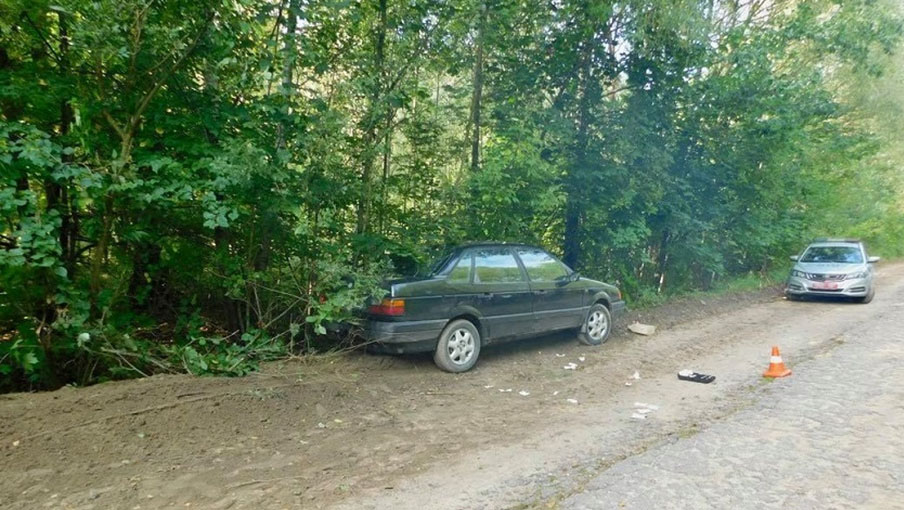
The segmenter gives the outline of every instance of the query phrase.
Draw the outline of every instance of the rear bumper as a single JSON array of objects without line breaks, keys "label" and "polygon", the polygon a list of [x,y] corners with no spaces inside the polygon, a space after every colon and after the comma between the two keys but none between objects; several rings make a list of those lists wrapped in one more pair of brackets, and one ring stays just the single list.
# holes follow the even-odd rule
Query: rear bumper
[{"label": "rear bumper", "polygon": [[443,320],[413,321],[401,321],[395,322],[372,320],[368,320],[365,325],[363,334],[368,343],[375,346],[376,350],[386,352],[396,353],[427,352],[434,350],[439,336],[447,321]]}]

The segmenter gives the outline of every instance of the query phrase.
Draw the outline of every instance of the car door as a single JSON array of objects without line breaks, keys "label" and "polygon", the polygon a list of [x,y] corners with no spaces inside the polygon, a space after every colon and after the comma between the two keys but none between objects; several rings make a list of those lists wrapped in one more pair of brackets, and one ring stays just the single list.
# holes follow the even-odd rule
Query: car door
[{"label": "car door", "polygon": [[570,272],[564,264],[544,250],[537,248],[523,247],[515,250],[527,273],[532,296],[532,304],[535,332],[540,332],[579,327],[584,317],[583,292],[569,277]]},{"label": "car door", "polygon": [[521,268],[509,247],[476,247],[472,251],[474,257],[473,262],[472,288],[474,292],[475,306],[481,313],[489,336],[494,340],[531,334],[533,330],[532,319],[532,297],[525,273]]}]

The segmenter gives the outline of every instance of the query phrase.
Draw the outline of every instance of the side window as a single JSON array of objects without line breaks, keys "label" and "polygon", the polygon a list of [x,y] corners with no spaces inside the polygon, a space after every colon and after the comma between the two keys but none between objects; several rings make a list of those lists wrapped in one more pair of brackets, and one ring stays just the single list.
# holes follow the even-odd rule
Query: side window
[{"label": "side window", "polygon": [[470,282],[471,264],[472,257],[471,254],[465,254],[460,258],[458,262],[448,275],[446,281],[453,283],[466,283]]},{"label": "side window", "polygon": [[518,254],[526,270],[531,281],[554,281],[567,275],[567,271],[564,265],[543,250],[526,248],[518,250]]},{"label": "side window", "polygon": [[502,283],[519,282],[523,281],[523,277],[519,267],[515,258],[509,251],[503,248],[484,248],[476,251],[475,256],[475,272],[474,283]]}]

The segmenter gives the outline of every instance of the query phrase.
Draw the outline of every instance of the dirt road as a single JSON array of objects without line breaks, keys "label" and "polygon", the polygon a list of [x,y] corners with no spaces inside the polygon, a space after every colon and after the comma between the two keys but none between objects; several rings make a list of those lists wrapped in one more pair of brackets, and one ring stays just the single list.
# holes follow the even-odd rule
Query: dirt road
[{"label": "dirt road", "polygon": [[[571,337],[549,337],[485,350],[475,371],[455,376],[437,371],[429,357],[377,357],[358,354],[307,362],[295,361],[268,366],[262,373],[237,380],[167,376],[38,394],[0,396],[0,507],[5,508],[469,508],[543,507],[566,500],[612,465],[680,437],[688,437],[753,405],[768,386],[759,376],[767,364],[770,345],[779,344],[789,365],[802,364],[837,347],[843,334],[853,334],[873,321],[901,315],[904,298],[904,264],[880,265],[880,289],[873,304],[783,301],[774,289],[752,294],[686,300],[644,313],[643,320],[661,327],[651,338],[621,333],[601,348],[580,347]],[[718,376],[710,386],[678,381],[674,374],[686,367]],[[646,419],[631,418],[640,402],[652,405]],[[562,368],[572,362],[577,370]]]}]

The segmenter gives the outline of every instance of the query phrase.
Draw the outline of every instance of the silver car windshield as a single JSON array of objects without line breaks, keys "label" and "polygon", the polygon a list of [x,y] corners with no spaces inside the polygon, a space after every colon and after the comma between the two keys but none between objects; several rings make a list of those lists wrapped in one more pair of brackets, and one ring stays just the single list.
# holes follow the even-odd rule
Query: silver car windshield
[{"label": "silver car windshield", "polygon": [[809,248],[800,260],[800,262],[809,263],[863,263],[863,258],[860,249],[856,247],[836,246],[815,246]]}]

